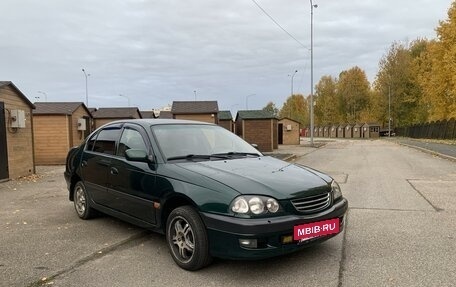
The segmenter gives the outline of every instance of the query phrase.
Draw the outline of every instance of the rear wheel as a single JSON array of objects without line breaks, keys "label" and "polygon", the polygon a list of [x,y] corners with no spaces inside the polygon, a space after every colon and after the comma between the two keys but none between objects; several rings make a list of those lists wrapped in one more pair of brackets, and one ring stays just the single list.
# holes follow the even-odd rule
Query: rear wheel
[{"label": "rear wheel", "polygon": [[182,206],[173,210],[169,215],[166,226],[166,234],[167,242],[174,260],[181,268],[192,271],[200,269],[207,265],[211,262],[211,257],[209,253],[209,247],[206,229],[199,215],[195,209],[190,206]]},{"label": "rear wheel", "polygon": [[80,180],[79,182],[77,182],[74,188],[74,205],[77,215],[82,219],[90,219],[88,218],[94,217],[93,216],[95,212],[90,206],[89,200],[85,186]]}]

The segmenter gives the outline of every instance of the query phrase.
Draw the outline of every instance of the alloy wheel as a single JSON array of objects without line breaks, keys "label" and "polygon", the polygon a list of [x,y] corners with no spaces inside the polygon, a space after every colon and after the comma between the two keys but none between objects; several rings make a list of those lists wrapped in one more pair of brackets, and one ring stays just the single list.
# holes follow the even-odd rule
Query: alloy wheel
[{"label": "alloy wheel", "polygon": [[77,186],[75,190],[75,194],[74,199],[76,212],[77,212],[79,216],[83,216],[86,210],[86,197],[85,192],[81,186]]},{"label": "alloy wheel", "polygon": [[178,257],[183,263],[187,262],[191,260],[194,253],[195,246],[195,242],[194,235],[192,228],[188,222],[183,217],[179,216],[179,217],[174,218],[171,225],[172,250],[176,257]]}]

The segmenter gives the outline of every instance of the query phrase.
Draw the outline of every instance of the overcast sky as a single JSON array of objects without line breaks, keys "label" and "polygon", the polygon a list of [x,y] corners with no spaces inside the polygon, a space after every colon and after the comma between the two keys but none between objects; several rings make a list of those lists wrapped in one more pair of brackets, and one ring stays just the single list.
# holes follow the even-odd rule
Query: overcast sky
[{"label": "overcast sky", "polygon": [[[220,110],[245,110],[248,101],[248,109],[261,109],[271,100],[280,108],[291,92],[291,74],[298,69],[294,79],[294,93],[310,94],[310,2],[305,0],[255,0],[258,4],[298,41],[290,37],[267,17],[252,0],[161,0],[81,0],[75,1],[53,0],[0,0],[0,80],[11,80],[32,102],[41,101],[55,102],[66,101],[86,101],[85,78],[82,68],[88,72],[88,95],[90,107],[117,107],[130,105],[145,110],[166,106],[176,100],[200,100],[218,100]],[[452,0],[313,0],[319,7],[314,9],[314,84],[324,75],[338,76],[341,71],[357,66],[365,70],[371,83],[375,78],[380,58],[387,52],[393,41],[410,41],[419,37],[436,38],[435,29],[441,20],[446,19]]]}]

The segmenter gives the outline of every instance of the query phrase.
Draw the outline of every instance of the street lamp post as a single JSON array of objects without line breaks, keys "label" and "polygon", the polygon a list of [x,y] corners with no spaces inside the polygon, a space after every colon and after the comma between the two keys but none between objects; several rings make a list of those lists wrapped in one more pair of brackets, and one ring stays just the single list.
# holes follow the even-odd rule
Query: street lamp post
[{"label": "street lamp post", "polygon": [[37,93],[40,93],[44,95],[45,97],[45,102],[47,102],[47,94],[45,92],[41,91],[37,91]]},{"label": "street lamp post", "polygon": [[388,98],[388,137],[392,136],[391,135],[391,85],[389,85]]},{"label": "street lamp post", "polygon": [[86,105],[87,109],[89,107],[88,102],[88,76],[90,76],[90,74],[86,73],[85,69],[83,67],[82,70],[85,76],[85,80],[86,96]]},{"label": "street lamp post", "polygon": [[[291,76],[291,97],[292,97],[294,93],[293,84],[295,74],[299,71],[297,70],[295,70],[292,75],[288,75]],[[288,117],[291,118],[291,109],[289,106],[288,113]]]},{"label": "street lamp post", "polygon": [[197,99],[197,91],[196,90],[192,91],[194,92],[194,101],[198,100]]},{"label": "street lamp post", "polygon": [[128,103],[128,107],[130,107],[130,98],[128,96],[121,94],[118,95],[121,97],[122,97],[126,98]]},{"label": "street lamp post", "polygon": [[313,9],[318,7],[318,5],[314,5],[312,1],[313,0],[310,0],[311,10],[311,50],[311,86],[310,105],[311,105],[310,110],[310,145],[313,146],[314,130],[314,120],[313,93],[313,44]]},{"label": "street lamp post", "polygon": [[295,70],[291,76],[291,96],[293,96],[294,92],[293,87],[293,83],[295,74],[299,71],[297,70]]},{"label": "street lamp post", "polygon": [[250,94],[246,96],[246,110],[248,110],[248,98],[257,94]]}]

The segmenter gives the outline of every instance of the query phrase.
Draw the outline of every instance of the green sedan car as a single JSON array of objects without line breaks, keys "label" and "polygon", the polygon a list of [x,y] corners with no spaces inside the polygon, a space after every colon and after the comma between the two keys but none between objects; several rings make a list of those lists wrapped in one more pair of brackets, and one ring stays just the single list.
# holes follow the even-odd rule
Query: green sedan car
[{"label": "green sedan car", "polygon": [[83,219],[89,219],[99,211],[145,228],[165,234],[172,258],[181,267],[188,270],[196,270],[208,265],[213,257],[233,259],[259,259],[286,254],[326,240],[342,232],[348,204],[341,192],[339,185],[329,176],[305,166],[289,163],[262,154],[250,144],[229,131],[216,125],[193,121],[173,120],[144,119],[119,121],[107,124],[94,131],[81,145],[70,150],[67,157],[64,175],[69,192],[69,199],[73,201],[77,215]]}]

